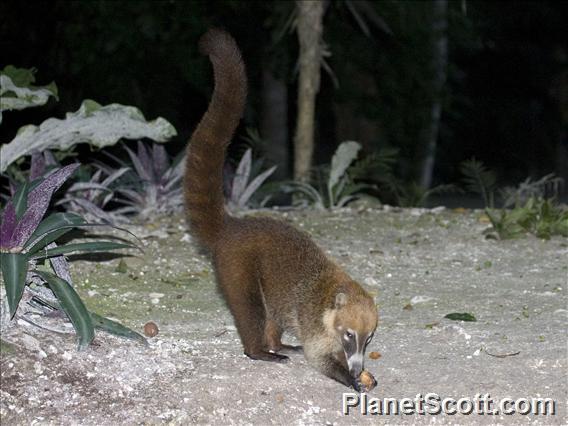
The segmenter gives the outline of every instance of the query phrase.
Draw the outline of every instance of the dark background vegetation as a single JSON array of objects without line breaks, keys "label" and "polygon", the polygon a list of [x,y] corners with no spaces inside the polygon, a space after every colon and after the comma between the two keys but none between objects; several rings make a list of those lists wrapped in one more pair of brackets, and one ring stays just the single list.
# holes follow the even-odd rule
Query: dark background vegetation
[{"label": "dark background vegetation", "polygon": [[[49,116],[63,117],[65,112],[77,110],[82,100],[90,97],[102,104],[116,103],[138,106],[149,120],[161,115],[175,125],[179,135],[166,146],[173,155],[181,150],[206,107],[212,88],[211,70],[207,59],[197,54],[197,38],[210,26],[222,26],[231,32],[241,46],[247,65],[250,85],[245,124],[240,130],[231,155],[238,151],[246,127],[264,129],[263,82],[267,71],[287,88],[287,131],[282,152],[291,154],[294,129],[298,46],[295,30],[287,25],[295,4],[290,1],[57,1],[42,2],[8,1],[0,3],[0,66],[37,67],[37,85],[55,81],[59,89],[60,102],[51,102],[45,107],[5,113],[0,132],[0,141],[9,142],[22,124],[38,124]],[[566,133],[568,85],[566,31],[568,1],[469,1],[449,1],[448,20],[448,71],[436,157],[433,184],[460,181],[459,163],[473,156],[497,172],[499,185],[514,184],[530,176],[536,178],[551,172],[568,179],[568,145]],[[363,33],[345,0],[329,2],[324,19],[324,39],[331,55],[326,60],[333,73],[322,72],[322,86],[318,97],[315,163],[327,163],[339,142],[348,139],[361,141],[367,154],[389,146],[400,150],[395,172],[404,182],[417,181],[424,152],[424,131],[430,118],[432,74],[428,46],[431,42],[430,3],[419,1],[384,1],[368,2],[390,31],[371,24],[369,37]],[[268,159],[280,163],[280,177],[290,177],[291,161],[285,157]],[[255,146],[261,156],[271,142],[260,132],[266,143]]]}]

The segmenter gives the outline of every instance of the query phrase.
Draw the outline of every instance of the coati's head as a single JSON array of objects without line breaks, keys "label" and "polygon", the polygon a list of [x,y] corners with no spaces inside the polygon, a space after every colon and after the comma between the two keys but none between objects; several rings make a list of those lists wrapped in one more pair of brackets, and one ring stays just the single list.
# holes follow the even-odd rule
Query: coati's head
[{"label": "coati's head", "polygon": [[378,321],[378,316],[376,306],[372,297],[367,293],[357,284],[352,284],[343,289],[339,289],[335,296],[332,316],[333,320],[332,325],[336,338],[340,341],[343,349],[348,366],[350,374],[353,378],[358,378],[364,367],[365,351],[367,346],[373,337]]}]

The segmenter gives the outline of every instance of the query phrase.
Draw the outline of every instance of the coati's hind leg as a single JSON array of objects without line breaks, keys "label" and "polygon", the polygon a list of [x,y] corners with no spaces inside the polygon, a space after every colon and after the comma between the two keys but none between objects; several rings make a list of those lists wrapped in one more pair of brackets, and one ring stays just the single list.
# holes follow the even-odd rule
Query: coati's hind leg
[{"label": "coati's hind leg", "polygon": [[218,281],[228,306],[234,318],[236,327],[243,345],[245,354],[252,359],[257,360],[280,362],[286,362],[289,358],[286,356],[275,353],[268,352],[265,348],[264,343],[264,331],[266,320],[266,313],[259,285],[253,273],[248,273],[248,271],[230,271],[226,270],[218,274]]},{"label": "coati's hind leg", "polygon": [[302,347],[300,346],[287,345],[282,343],[281,339],[283,332],[282,328],[272,319],[268,318],[265,324],[265,332],[264,336],[265,346],[267,350],[275,352],[302,352]]}]

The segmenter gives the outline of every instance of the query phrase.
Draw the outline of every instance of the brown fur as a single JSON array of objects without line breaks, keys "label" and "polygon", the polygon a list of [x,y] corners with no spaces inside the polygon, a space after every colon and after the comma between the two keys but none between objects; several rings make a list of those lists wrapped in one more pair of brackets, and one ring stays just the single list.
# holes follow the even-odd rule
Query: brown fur
[{"label": "brown fur", "polygon": [[[200,41],[201,51],[209,56],[213,64],[215,80],[215,89],[208,109],[192,136],[189,144],[184,186],[187,216],[193,233],[201,245],[211,253],[219,288],[233,316],[246,354],[253,359],[280,361],[288,358],[276,352],[286,348],[281,341],[282,332],[290,331],[303,343],[305,355],[309,362],[325,374],[347,385],[353,385],[341,347],[341,326],[348,327],[369,335],[377,326],[377,314],[373,299],[355,282],[325,256],[308,235],[282,222],[266,218],[235,218],[225,213],[222,189],[222,168],[226,148],[243,112],[246,93],[245,68],[237,45],[227,33],[214,29],[206,33]],[[345,294],[345,303],[337,304],[338,293]]]}]

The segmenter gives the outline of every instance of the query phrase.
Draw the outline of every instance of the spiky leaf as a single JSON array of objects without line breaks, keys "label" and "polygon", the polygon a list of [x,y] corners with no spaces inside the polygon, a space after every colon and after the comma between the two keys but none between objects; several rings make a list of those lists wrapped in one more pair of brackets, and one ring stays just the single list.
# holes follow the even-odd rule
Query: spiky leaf
[{"label": "spiky leaf", "polygon": [[27,204],[28,208],[16,226],[7,248],[17,247],[21,247],[25,244],[36,229],[47,210],[50,201],[53,194],[69,177],[77,168],[80,164],[71,164],[60,169],[54,172],[41,181],[36,187],[31,190],[28,194]]},{"label": "spiky leaf", "polygon": [[21,253],[0,253],[0,269],[1,267],[10,313],[10,317],[13,317],[16,311],[24,290],[26,282],[26,276],[28,268],[28,259],[26,255]]},{"label": "spiky leaf", "polygon": [[74,227],[85,223],[84,219],[73,213],[53,213],[42,221],[28,240],[24,246],[29,254],[33,254],[50,243],[55,241]]},{"label": "spiky leaf", "polygon": [[14,205],[17,220],[20,220],[27,208],[27,202],[29,187],[29,182],[26,181],[20,186],[14,195],[12,201]]},{"label": "spiky leaf", "polygon": [[166,151],[163,145],[159,144],[152,144],[152,163],[155,176],[159,179],[163,177],[163,176],[170,166],[170,162]]},{"label": "spiky leaf", "polygon": [[487,169],[481,161],[477,161],[474,157],[473,159],[462,162],[460,166],[460,170],[464,176],[463,180],[467,190],[471,192],[477,193],[482,195],[486,207],[493,207],[493,193],[495,189],[496,179],[495,173]]},{"label": "spiky leaf", "polygon": [[66,281],[49,272],[36,270],[34,272],[47,282],[59,301],[63,309],[69,318],[77,334],[78,346],[78,350],[82,350],[88,347],[94,337],[94,327],[93,322],[89,313],[79,296],[70,284]]},{"label": "spiky leaf", "polygon": [[146,339],[143,336],[127,327],[117,322],[101,316],[90,311],[90,315],[94,325],[96,328],[115,335],[121,337],[131,339],[142,343],[146,346],[148,344]]},{"label": "spiky leaf", "polygon": [[53,248],[44,250],[39,252],[33,256],[34,259],[43,258],[49,258],[49,257],[62,255],[77,251],[86,252],[96,252],[120,249],[125,248],[135,248],[134,244],[126,243],[119,243],[107,241],[101,241],[99,242],[89,242],[83,243],[67,244]]},{"label": "spiky leaf", "polygon": [[277,166],[273,166],[257,176],[247,186],[240,196],[238,203],[239,207],[244,207],[252,196],[270,175],[276,170]]},{"label": "spiky leaf", "polygon": [[125,146],[127,152],[138,175],[143,181],[150,182],[152,181],[151,170],[151,163],[147,155],[144,155],[145,151],[145,147],[143,145],[138,147],[138,154],[134,153],[132,150]]},{"label": "spiky leaf", "polygon": [[6,251],[13,248],[12,240],[15,229],[18,222],[16,215],[16,210],[13,203],[10,201],[6,206],[2,215],[0,226],[0,250],[4,250]]},{"label": "spiky leaf", "polygon": [[240,199],[245,189],[250,176],[250,174],[252,163],[252,151],[249,147],[246,151],[240,161],[236,171],[232,182],[231,199],[236,201]]}]

